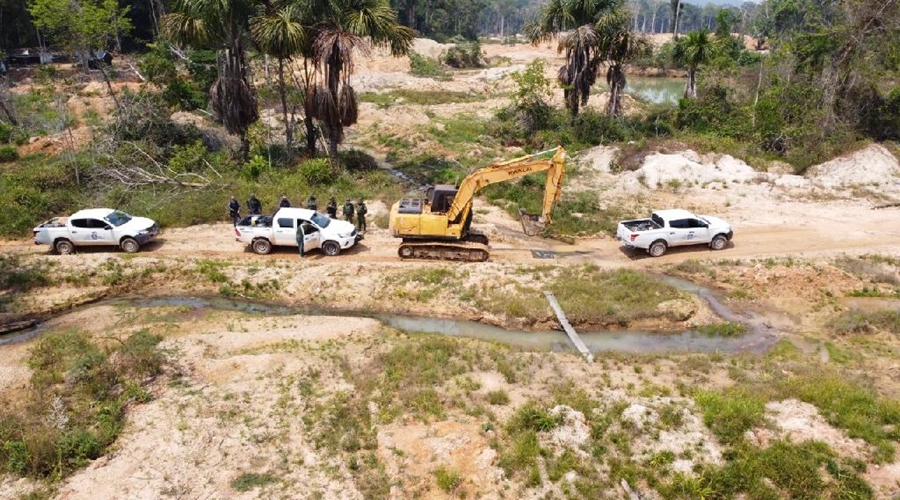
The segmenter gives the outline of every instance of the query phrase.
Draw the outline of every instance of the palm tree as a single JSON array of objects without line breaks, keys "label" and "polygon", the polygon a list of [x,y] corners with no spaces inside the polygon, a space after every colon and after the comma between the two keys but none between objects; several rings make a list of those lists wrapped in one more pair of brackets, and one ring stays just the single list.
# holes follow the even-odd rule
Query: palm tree
[{"label": "palm tree", "polygon": [[571,30],[558,36],[558,52],[565,52],[566,64],[559,69],[558,80],[563,88],[566,105],[572,116],[577,116],[580,106],[587,105],[591,87],[596,80],[598,70],[605,56],[600,44],[602,36],[597,30],[596,24],[602,17],[619,8],[620,0],[552,0],[543,8],[538,23],[531,23],[525,27],[526,36],[535,44],[555,38],[560,31]]},{"label": "palm tree", "polygon": [[355,124],[358,116],[358,105],[355,92],[350,84],[350,79],[353,69],[353,51],[358,50],[366,56],[373,46],[389,47],[393,56],[400,56],[408,53],[415,35],[413,30],[398,23],[396,11],[391,8],[388,0],[322,0],[315,10],[320,20],[313,28],[313,59],[317,66],[321,67],[324,84],[316,84],[306,96],[308,109],[313,117],[321,121],[328,136],[330,158],[337,160],[338,146],[344,139],[344,127]]},{"label": "palm tree", "polygon": [[217,78],[210,90],[213,109],[222,121],[227,131],[241,137],[243,157],[248,154],[249,146],[246,135],[248,129],[258,118],[257,102],[248,79],[244,43],[248,28],[247,20],[254,13],[252,0],[176,0],[173,5],[173,11],[162,19],[163,31],[176,43],[201,47],[211,47],[223,52]]},{"label": "palm tree", "polygon": [[250,19],[250,32],[256,44],[263,53],[276,58],[278,62],[278,82],[285,126],[285,143],[289,150],[293,141],[293,132],[292,119],[289,115],[287,100],[287,88],[284,69],[285,62],[289,63],[292,58],[302,53],[304,48],[308,46],[307,30],[303,23],[301,10],[298,5],[284,2],[275,3],[268,1],[261,7],[261,14]]},{"label": "palm tree", "polygon": [[676,63],[683,66],[687,66],[688,70],[688,82],[685,89],[685,98],[692,99],[697,97],[696,78],[696,72],[699,66],[709,61],[714,55],[715,46],[706,30],[692,31],[685,37],[679,39],[674,48],[673,57]]},{"label": "palm tree", "polygon": [[621,115],[623,111],[621,100],[621,95],[627,83],[624,70],[624,66],[626,62],[645,53],[648,49],[649,45],[646,40],[629,29],[630,15],[623,9],[618,9],[600,17],[596,25],[597,30],[600,35],[600,49],[604,54],[608,64],[606,79],[610,89],[610,95],[607,106],[607,114],[612,117]]}]

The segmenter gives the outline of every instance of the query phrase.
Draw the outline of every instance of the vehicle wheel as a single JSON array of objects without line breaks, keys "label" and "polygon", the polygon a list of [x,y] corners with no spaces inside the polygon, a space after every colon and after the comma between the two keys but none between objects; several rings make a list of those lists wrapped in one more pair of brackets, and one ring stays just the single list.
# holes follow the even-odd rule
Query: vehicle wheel
[{"label": "vehicle wheel", "polygon": [[75,247],[73,243],[68,240],[62,239],[55,242],[54,248],[57,253],[61,255],[70,255],[75,253]]},{"label": "vehicle wheel", "polygon": [[398,251],[399,256],[403,259],[408,259],[413,257],[414,252],[412,247],[405,246],[401,246]]},{"label": "vehicle wheel", "polygon": [[667,245],[664,241],[660,240],[651,244],[649,248],[649,254],[653,257],[659,257],[665,254],[667,249]]},{"label": "vehicle wheel", "polygon": [[261,238],[253,241],[252,246],[253,251],[258,254],[264,255],[270,253],[272,249],[271,243],[267,239]]},{"label": "vehicle wheel", "polygon": [[723,235],[718,235],[713,238],[710,244],[711,250],[721,250],[725,248],[727,243],[727,238]]},{"label": "vehicle wheel", "polygon": [[330,256],[338,256],[341,250],[340,246],[337,242],[333,241],[327,241],[322,244],[322,250],[325,255]]},{"label": "vehicle wheel", "polygon": [[138,252],[140,248],[140,244],[136,240],[132,238],[126,238],[121,241],[120,247],[127,253],[134,253]]}]

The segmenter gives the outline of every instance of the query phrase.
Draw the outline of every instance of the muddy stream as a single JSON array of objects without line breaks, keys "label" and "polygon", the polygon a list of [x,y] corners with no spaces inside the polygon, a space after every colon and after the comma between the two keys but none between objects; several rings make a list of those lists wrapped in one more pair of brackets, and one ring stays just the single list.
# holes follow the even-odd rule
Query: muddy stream
[{"label": "muddy stream", "polygon": [[[224,310],[271,316],[302,315],[314,315],[374,318],[393,328],[410,333],[422,333],[471,338],[500,343],[523,349],[560,351],[575,350],[562,330],[532,331],[515,331],[472,321],[413,316],[365,311],[351,311],[283,305],[250,300],[219,297],[162,296],[158,297],[122,297],[103,300],[77,309],[114,305],[129,307],[187,307],[197,310]],[[736,313],[727,308],[709,289],[686,280],[659,274],[660,279],[678,289],[701,297],[722,320],[740,322],[747,326],[747,333],[738,337],[720,337],[704,335],[691,330],[675,333],[660,333],[626,330],[578,332],[581,338],[591,352],[614,351],[636,353],[682,352],[764,352],[777,341],[778,335],[771,329],[763,316],[750,313]],[[45,330],[45,323],[32,328],[0,337],[0,346],[24,341],[35,337]]]}]

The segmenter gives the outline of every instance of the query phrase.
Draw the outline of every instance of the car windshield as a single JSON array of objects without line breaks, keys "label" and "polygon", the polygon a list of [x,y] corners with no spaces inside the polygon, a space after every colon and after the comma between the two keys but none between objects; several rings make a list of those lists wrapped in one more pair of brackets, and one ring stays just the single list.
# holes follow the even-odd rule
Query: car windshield
[{"label": "car windshield", "polygon": [[331,219],[325,215],[318,212],[314,212],[311,219],[315,224],[321,228],[326,228],[331,223]]},{"label": "car windshield", "polygon": [[114,211],[104,218],[108,222],[117,227],[129,222],[132,218],[131,216],[123,212],[116,210],[118,211]]}]

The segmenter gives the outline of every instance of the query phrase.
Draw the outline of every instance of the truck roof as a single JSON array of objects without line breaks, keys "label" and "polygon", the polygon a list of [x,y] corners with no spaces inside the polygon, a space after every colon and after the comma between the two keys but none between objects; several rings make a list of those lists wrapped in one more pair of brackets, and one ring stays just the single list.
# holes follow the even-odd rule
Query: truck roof
[{"label": "truck roof", "polygon": [[293,218],[297,218],[298,217],[304,219],[309,220],[316,211],[304,208],[286,207],[284,208],[280,208],[275,214],[275,216],[281,215],[286,216]]},{"label": "truck roof", "polygon": [[680,209],[666,209],[664,210],[657,210],[653,212],[661,217],[665,220],[675,220],[691,218],[696,218],[696,215],[686,210]]},{"label": "truck roof", "polygon": [[89,218],[93,218],[102,219],[114,211],[113,209],[105,208],[96,208],[92,209],[86,209],[80,210],[76,212],[69,216],[69,219]]}]

